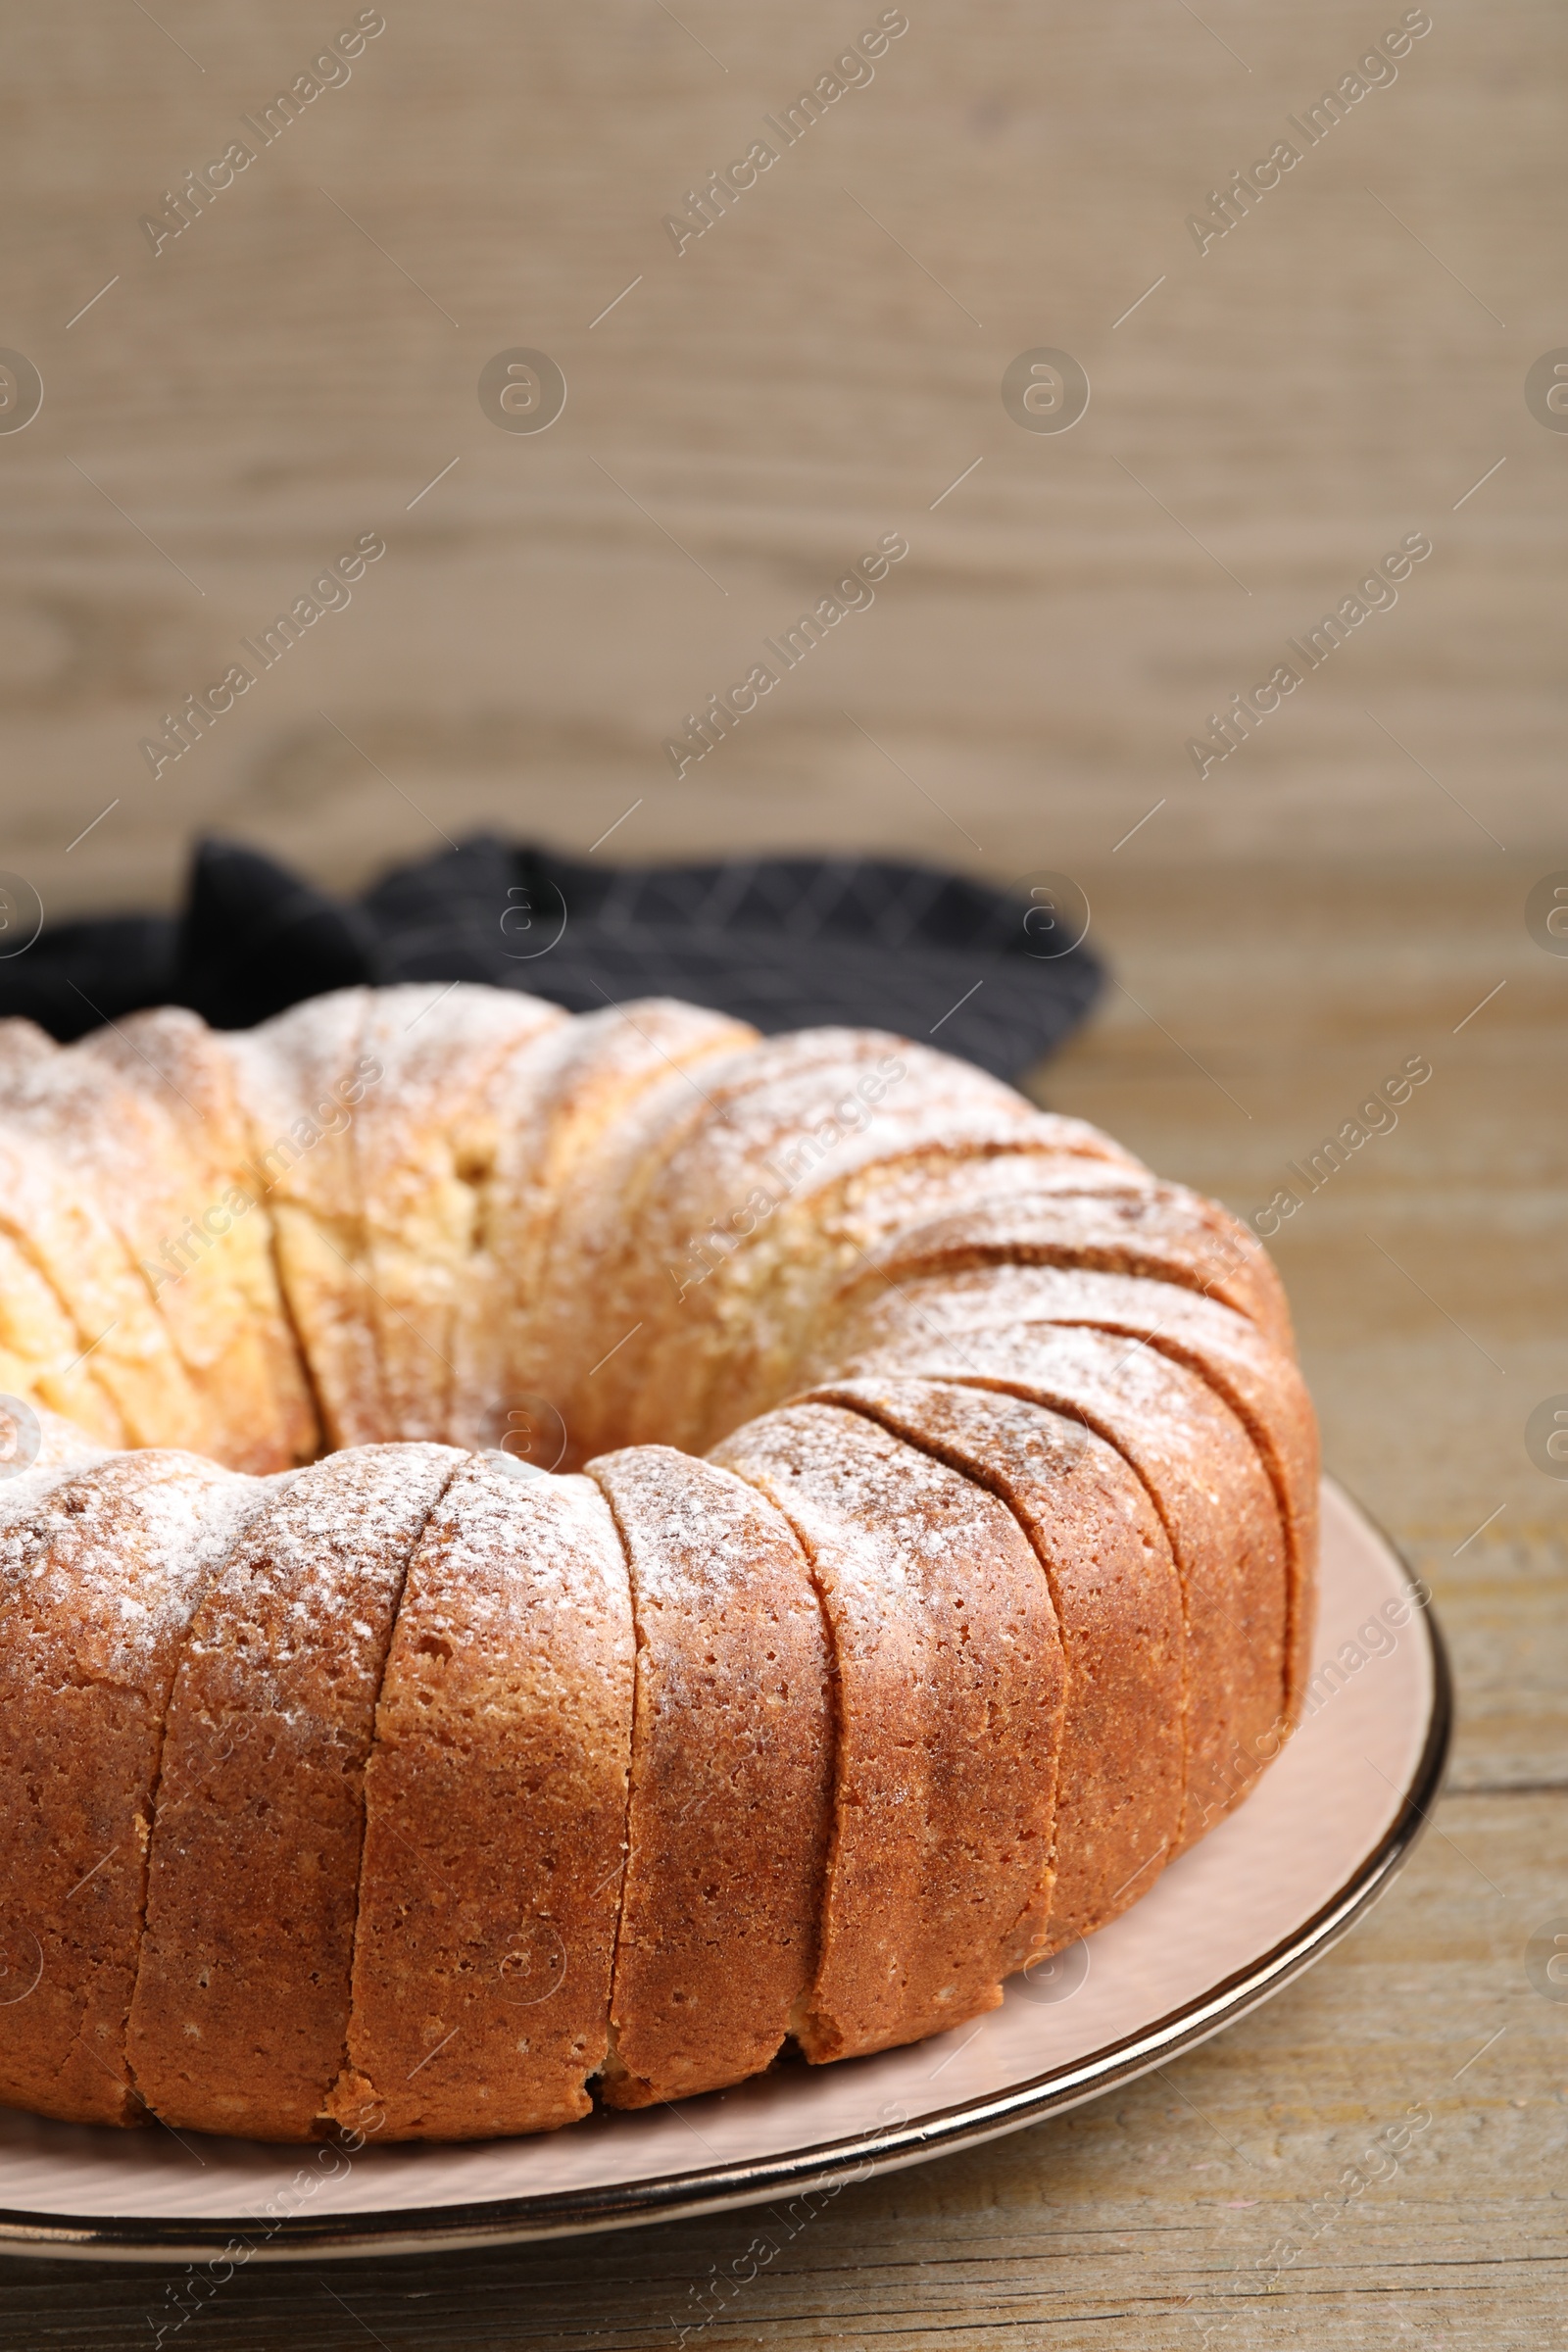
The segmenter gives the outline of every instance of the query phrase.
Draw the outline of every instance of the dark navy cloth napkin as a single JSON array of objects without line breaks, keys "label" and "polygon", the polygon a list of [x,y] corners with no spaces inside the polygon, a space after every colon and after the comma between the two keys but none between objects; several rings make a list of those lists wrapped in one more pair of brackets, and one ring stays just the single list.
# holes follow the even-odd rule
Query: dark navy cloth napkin
[{"label": "dark navy cloth napkin", "polygon": [[1098,960],[1082,944],[1052,952],[1063,935],[1023,899],[941,870],[875,859],[736,858],[706,864],[612,867],[480,836],[431,859],[394,868],[357,901],[338,900],[258,851],[216,840],[198,846],[184,914],[82,920],[46,928],[28,951],[0,963],[0,1014],[25,1014],[63,1042],[146,1005],[184,1004],[220,1029],[249,1026],[302,1000],[347,984],[462,980],[517,988],[580,1012],[640,996],[672,996],[747,1019],[766,1033],[830,1022],[884,1027],[961,1056],[1008,1080],[1046,1056],[1089,1010],[1103,978]]}]

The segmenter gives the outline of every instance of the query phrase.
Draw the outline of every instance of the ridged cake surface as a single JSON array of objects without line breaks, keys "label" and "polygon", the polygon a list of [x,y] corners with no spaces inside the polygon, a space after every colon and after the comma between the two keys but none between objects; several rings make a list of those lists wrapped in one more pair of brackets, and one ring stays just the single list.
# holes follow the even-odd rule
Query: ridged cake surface
[{"label": "ridged cake surface", "polygon": [[1107,1923],[1244,1796],[1300,1705],[1313,1613],[1318,1445],[1278,1275],[1246,1228],[1080,1121],[1046,1113],[980,1072],[888,1033],[828,1029],[767,1039],[705,1009],[653,1000],[575,1017],[514,992],[422,984],[339,992],[235,1036],[177,1011],[144,1014],[63,1050],[24,1022],[0,1023],[0,1840],[8,1906],[0,2098],[47,2117],[300,2141],[344,2132],[440,2140],[524,2132],[733,2084],[793,2051],[817,2064],[921,2039],[995,2007],[1009,1976]]}]

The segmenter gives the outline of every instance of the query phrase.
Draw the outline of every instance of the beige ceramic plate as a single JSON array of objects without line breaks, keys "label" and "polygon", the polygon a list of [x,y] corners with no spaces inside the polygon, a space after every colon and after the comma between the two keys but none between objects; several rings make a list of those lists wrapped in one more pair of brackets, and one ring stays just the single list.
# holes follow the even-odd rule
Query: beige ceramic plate
[{"label": "beige ceramic plate", "polygon": [[1101,1934],[1049,1964],[1038,1983],[1014,1980],[1000,2010],[922,2045],[818,2071],[792,2064],[729,2092],[636,2114],[602,2114],[556,2135],[453,2147],[367,2145],[360,2154],[53,2124],[0,2111],[0,2248],[78,2257],[211,2262],[215,2278],[236,2263],[447,2248],[587,2231],[810,2193],[814,2207],[848,2182],[1007,2132],[1091,2098],[1199,2043],[1280,1989],[1329,1948],[1381,1892],[1412,1848],[1440,1784],[1450,1730],[1450,1687],[1439,1633],[1391,1545],[1338,1488],[1326,1484],[1318,1675],[1301,1728],[1247,1804],[1159,1879],[1144,1901]]}]

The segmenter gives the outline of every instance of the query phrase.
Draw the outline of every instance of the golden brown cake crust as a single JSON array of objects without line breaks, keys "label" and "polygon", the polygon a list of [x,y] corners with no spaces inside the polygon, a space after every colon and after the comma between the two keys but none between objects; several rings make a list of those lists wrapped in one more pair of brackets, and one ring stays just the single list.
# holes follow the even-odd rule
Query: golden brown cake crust
[{"label": "golden brown cake crust", "polygon": [[1273,1344],[1248,1319],[1212,1298],[1168,1283],[1082,1268],[998,1263],[890,1286],[867,1278],[848,1292],[818,1337],[822,1360],[850,1369],[859,1356],[944,1334],[1039,1322],[1090,1326],[1143,1343],[1202,1376],[1245,1424],[1276,1489],[1287,1542],[1288,1569],[1286,1716],[1294,1724],[1304,1692],[1314,1616],[1319,1509],[1320,1450],[1315,1414],[1295,1359]]},{"label": "golden brown cake crust", "polygon": [[[766,1041],[722,1016],[657,1000],[575,1020],[514,993],[433,984],[338,992],[238,1037],[167,1010],[64,1050],[25,1024],[0,1024],[0,1751],[29,1802],[0,1824],[0,1872],[39,1919],[53,1973],[0,2014],[0,2091],[62,2113],[301,2138],[345,2128],[402,2139],[552,2129],[586,2110],[713,2089],[765,2066],[786,2033],[816,2062],[909,2041],[993,2006],[1005,1974],[1114,1914],[1246,1791],[1299,1698],[1314,1586],[1316,1446],[1279,1281],[1257,1242],[1217,1204],[1155,1178],[1114,1143],[917,1044],[829,1028]],[[207,1249],[205,1202],[237,1173],[251,1206]],[[39,1403],[73,1414],[18,1476]],[[548,1478],[434,1441],[519,1446]],[[89,1443],[194,1450],[177,1473],[164,1450],[71,1461]]]},{"label": "golden brown cake crust", "polygon": [[861,1411],[988,1488],[1007,1504],[1037,1551],[1051,1588],[1063,1652],[1063,1707],[1054,1788],[1054,1835],[1044,1920],[1025,1958],[1055,1949],[1100,1927],[1147,1891],[1175,1846],[1183,1801],[1184,1642],[1181,1589],[1167,1539],[1142,1483],[1117,1452],[1084,1426],[1009,1394],[935,1381],[866,1378],[836,1383],[813,1393],[818,1399]]},{"label": "golden brown cake crust", "polygon": [[907,1233],[873,1255],[865,1273],[901,1281],[919,1273],[949,1272],[998,1261],[1063,1266],[1150,1277],[1214,1297],[1251,1321],[1285,1353],[1294,1349],[1289,1310],[1279,1278],[1261,1244],[1217,1204],[1177,1186],[1154,1182],[1125,1188],[1112,1182],[1012,1197],[960,1211],[925,1229]]},{"label": "golden brown cake crust", "polygon": [[251,1161],[271,1227],[279,1281],[327,1445],[335,1448],[378,1440],[387,1425],[374,1325],[367,1306],[371,1274],[353,1137],[353,1122],[368,1094],[383,1082],[384,1072],[363,1046],[375,992],[356,987],[312,1000],[248,1032],[224,1034],[221,1042],[233,1067],[236,1092],[245,1108]]},{"label": "golden brown cake crust", "polygon": [[838,1716],[834,1812],[817,1972],[796,2029],[806,2054],[818,2062],[897,2045],[951,2027],[998,2004],[1002,1978],[1027,1954],[1035,1934],[1031,1913],[1048,1867],[1052,1829],[1049,1766],[1060,1718],[1059,1642],[1045,1577],[1009,1511],[967,1480],[856,1413],[812,1403],[776,1412],[733,1434],[714,1457],[763,1489],[791,1521],[809,1555],[833,1638]]},{"label": "golden brown cake crust", "polygon": [[655,1445],[600,1457],[589,1467],[613,1508],[630,1566],[638,1652],[627,1869],[616,1952],[612,2008],[614,2050],[603,2090],[608,2104],[629,2108],[721,2086],[763,2069],[774,2057],[816,1969],[818,1911],[830,1822],[833,1750],[826,1633],[806,1558],[787,1522],[762,1494],[720,1467]]},{"label": "golden brown cake crust", "polygon": [[610,1512],[596,1486],[582,1477],[517,1478],[492,1456],[465,1461],[433,1513],[411,1567],[388,1663],[366,1780],[367,1822],[346,2064],[326,2105],[337,2124],[393,2137],[458,2137],[554,2129],[588,2112],[585,2082],[606,2058],[612,1969],[624,1856],[632,1690],[632,1628],[626,1566]]},{"label": "golden brown cake crust", "polygon": [[[164,1183],[142,1197],[139,1185],[122,1222],[163,1316],[176,1332],[186,1363],[208,1410],[212,1453],[228,1467],[263,1475],[313,1458],[320,1442],[315,1408],[276,1278],[270,1218],[261,1203],[262,1181],[250,1164],[250,1137],[235,1087],[233,1062],[221,1040],[191,1011],[172,1007],[133,1014],[71,1049],[84,1062],[114,1069],[126,1089],[157,1108],[166,1126],[157,1156]],[[126,1150],[122,1135],[116,1140],[117,1156]]]},{"label": "golden brown cake crust", "polygon": [[285,2140],[310,2138],[343,2060],[364,1816],[363,1780],[384,1664],[409,1556],[462,1457],[446,1447],[354,1448],[277,1480],[212,1580],[192,1622],[169,1707],[149,1861],[146,1924],[127,2038],[133,2078],[146,2101],[169,2123]]},{"label": "golden brown cake crust", "polygon": [[1170,1541],[1182,1586],[1185,1634],[1185,1798],[1177,1850],[1190,1843],[1236,1802],[1279,1742],[1284,1698],[1287,1577],[1283,1529],[1276,1497],[1247,1432],[1228,1406],[1197,1375],[1149,1348],[1094,1329],[1030,1324],[976,1332],[901,1348],[886,1365],[862,1367],[1004,1389],[1081,1420],[1115,1447],[1143,1479]]},{"label": "golden brown cake crust", "polygon": [[109,1455],[94,1464],[31,1474],[21,1508],[0,1489],[0,1778],[8,1793],[0,1812],[0,1884],[8,1916],[6,1999],[0,2006],[0,2100],[79,2122],[135,2123],[142,2116],[125,2068],[125,2034],[142,1930],[147,1839],[163,1741],[164,1718],[180,1643],[209,1575],[261,1496],[258,1484],[181,1452],[149,1451]]}]

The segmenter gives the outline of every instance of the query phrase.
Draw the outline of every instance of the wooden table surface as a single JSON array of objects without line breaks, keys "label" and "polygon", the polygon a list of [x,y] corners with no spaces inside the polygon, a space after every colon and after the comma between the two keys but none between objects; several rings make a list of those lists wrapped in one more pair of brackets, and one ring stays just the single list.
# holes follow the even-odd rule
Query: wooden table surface
[{"label": "wooden table surface", "polygon": [[[1006,0],[908,0],[909,31],[706,236],[677,255],[661,220],[882,12],[662,0],[394,1],[352,68],[158,253],[139,224],[358,13],[213,0],[97,5],[19,20],[2,94],[0,340],[42,373],[42,411],[0,442],[0,860],[50,912],[173,901],[193,829],[239,833],[342,883],[478,825],[629,858],[765,845],[894,849],[1006,877],[1043,864],[1079,875],[1117,976],[1099,1020],[1042,1079],[1045,1100],[1102,1121],[1159,1166],[1250,1210],[1409,1054],[1434,1067],[1403,1114],[1290,1224],[1279,1245],[1335,1469],[1434,1583],[1461,1680],[1457,1763],[1436,1828],[1390,1898],[1308,1979],[1162,2079],[982,2150],[846,2192],[696,2343],[1149,2348],[1543,2346],[1567,2341],[1568,2012],[1530,1987],[1527,1936],[1568,1908],[1564,1504],[1522,1443],[1529,1409],[1568,1387],[1564,961],[1534,945],[1521,917],[1537,877],[1568,864],[1560,765],[1565,434],[1525,405],[1526,370],[1567,341],[1563,13],[1538,0],[1430,10],[1432,28],[1228,235],[1200,255],[1186,222],[1404,12],[1154,0],[1074,11]],[[745,2217],[503,2254],[241,2276],[172,2338],[178,2349],[673,2345],[700,2282],[745,2250]],[[76,2352],[151,2343],[171,2307],[157,2272],[0,2263],[0,2345]],[[910,554],[714,754],[676,780],[662,742],[886,531]],[[1435,550],[1238,753],[1200,781],[1185,743],[1413,530]],[[154,775],[140,744],[367,530],[388,551],[185,755]],[[1078,358],[1093,398],[1068,433],[1021,430],[998,391],[1009,361],[1042,346]],[[491,357],[523,346],[555,358],[570,396],[547,433],[503,432],[475,389]],[[1346,2168],[1413,2100],[1435,2121],[1397,2176],[1318,2228]]]}]

